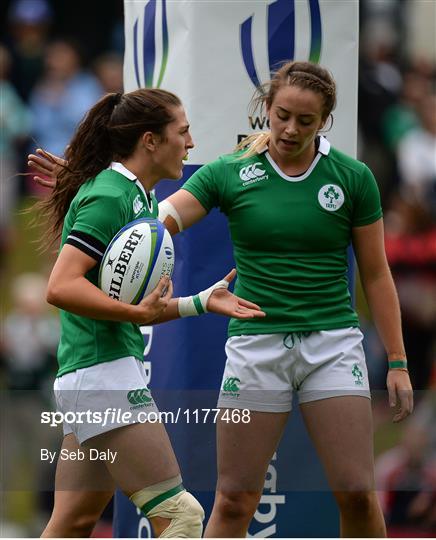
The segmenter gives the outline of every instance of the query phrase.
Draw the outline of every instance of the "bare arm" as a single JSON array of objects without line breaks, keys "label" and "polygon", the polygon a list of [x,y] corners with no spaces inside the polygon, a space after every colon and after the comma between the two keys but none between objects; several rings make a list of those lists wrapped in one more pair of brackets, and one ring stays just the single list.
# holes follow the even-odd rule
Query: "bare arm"
[{"label": "bare arm", "polygon": [[[139,324],[155,324],[172,320],[180,317],[177,298],[172,298],[172,285],[167,278],[162,278],[154,291],[147,296],[137,305],[132,305],[112,299],[88,280],[84,275],[97,264],[95,260],[76,248],[67,244],[62,249],[56,262],[50,277],[47,292],[47,301],[60,308],[88,318],[115,321],[127,321]],[[248,301],[241,299],[225,289],[218,289],[213,291],[208,300],[207,307],[209,312],[242,319],[265,316],[258,306]],[[230,283],[234,278],[236,273],[233,269],[225,278]],[[162,292],[168,287],[166,294],[162,297]]]},{"label": "bare arm", "polygon": [[[37,149],[35,154],[28,154],[28,165],[42,176],[35,175],[33,178],[37,183],[46,187],[52,188],[56,185],[57,175],[61,169],[68,163],[63,159],[42,149]],[[195,197],[186,190],[180,190],[166,199],[174,207],[180,218],[184,229],[189,227],[207,215],[207,211]],[[175,220],[169,214],[163,222],[171,235],[177,234],[180,230]]]},{"label": "bare arm", "polygon": [[[384,244],[383,220],[381,219],[374,223],[353,229],[353,244],[363,288],[372,315],[377,329],[386,351],[389,360],[407,359],[402,336],[400,308],[398,298],[392,276],[386,258]],[[390,406],[396,406],[398,396],[400,403],[400,411],[394,416],[394,421],[400,421],[413,411],[413,400],[412,389],[407,371],[393,369],[388,372],[387,386],[389,393]]]},{"label": "bare arm", "polygon": [[[114,300],[85,278],[85,274],[97,264],[95,260],[76,248],[67,244],[62,249],[55,264],[50,277],[47,290],[47,301],[60,308],[88,318],[115,321],[127,321],[139,324],[146,324],[156,319],[167,307],[172,294],[172,287],[167,278],[162,278],[154,291],[148,295],[137,305],[132,305]],[[165,288],[169,289],[163,297],[162,294]]]},{"label": "bare arm", "polygon": [[[207,312],[218,314],[239,319],[248,319],[256,317],[264,317],[265,313],[261,310],[259,306],[251,302],[241,298],[228,291],[226,287],[221,286],[211,292],[207,300]],[[169,321],[180,317],[179,308],[179,298],[171,299],[167,308],[154,322],[154,324]],[[226,281],[229,285],[236,276],[236,270],[232,269],[224,278],[222,282]],[[201,291],[197,296],[204,294]],[[216,283],[212,288],[218,285]],[[211,289],[203,292],[210,291]]]},{"label": "bare arm", "polygon": [[[207,215],[207,211],[201,204],[192,194],[185,190],[181,189],[166,199],[174,208],[178,214],[182,223],[184,230],[200,220]],[[179,232],[179,228],[175,220],[170,215],[163,221],[172,236],[173,235]]]}]

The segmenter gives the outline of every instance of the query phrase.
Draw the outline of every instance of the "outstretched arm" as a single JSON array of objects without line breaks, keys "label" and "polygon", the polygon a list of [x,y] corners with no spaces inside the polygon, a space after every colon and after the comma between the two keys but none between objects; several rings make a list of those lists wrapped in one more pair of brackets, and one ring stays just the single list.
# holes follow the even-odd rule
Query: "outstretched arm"
[{"label": "outstretched arm", "polygon": [[103,320],[127,321],[139,324],[149,324],[157,318],[168,306],[172,293],[172,285],[167,277],[160,280],[156,288],[137,305],[132,305],[112,299],[87,279],[84,275],[97,265],[97,261],[72,245],[65,244],[60,252],[50,276],[47,291],[47,301],[57,307],[84,317]]},{"label": "outstretched arm", "polygon": [[397,422],[403,419],[413,411],[413,394],[409,376],[406,368],[401,367],[401,362],[406,362],[406,357],[402,335],[400,309],[399,303],[395,287],[385,254],[384,241],[383,220],[381,219],[372,224],[353,228],[353,245],[366,298],[377,329],[386,351],[390,368],[387,377],[387,386],[389,394],[389,402],[391,407],[399,406],[399,410],[395,415],[393,421]]},{"label": "outstretched arm", "polygon": [[207,215],[207,211],[198,200],[188,191],[181,189],[160,203],[159,204],[159,218],[164,224],[172,236],[189,227],[200,220]]},{"label": "outstretched arm", "polygon": [[261,310],[259,306],[241,298],[228,291],[228,287],[231,282],[236,276],[236,270],[232,269],[223,279],[216,283],[206,290],[190,297],[171,299],[167,308],[153,323],[159,323],[169,321],[181,317],[194,316],[209,312],[240,319],[250,319],[256,317],[264,317],[265,313]]},{"label": "outstretched arm", "polygon": [[[207,212],[198,200],[186,190],[179,190],[164,201],[159,204],[159,218],[165,225],[171,235],[173,235],[189,227],[201,219],[206,216]],[[53,188],[56,184],[58,174],[62,167],[66,167],[67,161],[58,156],[50,153],[42,149],[38,148],[35,153],[28,155],[28,166],[39,173],[32,177],[39,184],[46,187]]]}]

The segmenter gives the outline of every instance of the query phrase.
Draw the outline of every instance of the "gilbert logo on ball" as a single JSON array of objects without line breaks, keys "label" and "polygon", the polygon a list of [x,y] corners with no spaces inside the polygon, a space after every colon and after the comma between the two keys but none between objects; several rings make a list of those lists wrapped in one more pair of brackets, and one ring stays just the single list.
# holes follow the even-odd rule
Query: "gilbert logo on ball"
[{"label": "gilbert logo on ball", "polygon": [[101,262],[99,276],[99,287],[112,298],[131,304],[137,304],[154,289],[161,278],[166,275],[171,278],[174,266],[174,246],[170,235],[162,223],[156,219],[142,218],[131,222],[124,226],[114,237],[107,248]]}]

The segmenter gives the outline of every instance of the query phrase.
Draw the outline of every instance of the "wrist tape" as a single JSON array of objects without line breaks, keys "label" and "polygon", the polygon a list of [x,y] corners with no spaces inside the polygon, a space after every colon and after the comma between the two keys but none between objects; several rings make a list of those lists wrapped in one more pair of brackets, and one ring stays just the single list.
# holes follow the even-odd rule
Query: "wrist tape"
[{"label": "wrist tape", "polygon": [[388,365],[390,370],[393,369],[399,369],[408,371],[407,370],[407,360],[405,359],[394,359],[388,361]]},{"label": "wrist tape", "polygon": [[207,303],[210,296],[214,290],[221,288],[227,289],[229,285],[228,281],[222,279],[207,289],[200,292],[193,296],[181,297],[178,300],[178,309],[180,317],[197,316],[208,312],[207,307]]}]

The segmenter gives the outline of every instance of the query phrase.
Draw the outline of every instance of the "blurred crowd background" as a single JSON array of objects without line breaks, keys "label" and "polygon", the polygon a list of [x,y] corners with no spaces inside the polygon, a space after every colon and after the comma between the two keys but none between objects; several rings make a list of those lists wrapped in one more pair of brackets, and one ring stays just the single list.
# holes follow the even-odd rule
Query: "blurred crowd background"
[{"label": "blurred crowd background", "polygon": [[[54,466],[40,462],[40,445],[57,449],[61,436],[60,430],[47,430],[42,436],[38,410],[53,409],[51,390],[56,368],[55,357],[59,330],[56,312],[45,303],[44,292],[54,253],[38,254],[35,243],[45,226],[31,227],[32,215],[23,211],[38,198],[46,196],[46,190],[34,184],[27,168],[26,155],[38,146],[61,155],[77,124],[87,109],[104,93],[122,91],[123,27],[123,0],[106,0],[102,3],[79,0],[4,0],[0,7],[0,158],[1,162],[0,265],[1,292],[0,377],[0,522],[0,536],[39,536],[51,509]],[[364,333],[368,365],[373,389],[377,485],[391,536],[435,537],[436,533],[436,39],[436,0],[360,0],[359,129],[358,157],[374,171],[381,192],[385,220],[387,253],[402,306],[403,328],[417,411],[402,425],[393,425],[385,391],[386,359],[358,283],[356,299]],[[94,535],[111,536],[110,507]]]}]

